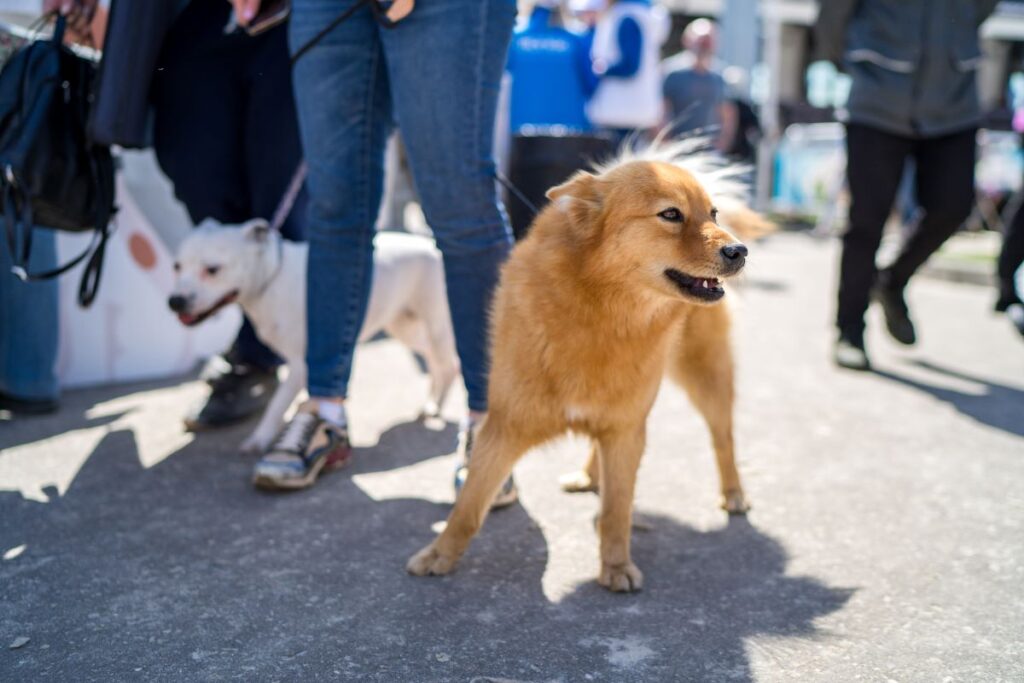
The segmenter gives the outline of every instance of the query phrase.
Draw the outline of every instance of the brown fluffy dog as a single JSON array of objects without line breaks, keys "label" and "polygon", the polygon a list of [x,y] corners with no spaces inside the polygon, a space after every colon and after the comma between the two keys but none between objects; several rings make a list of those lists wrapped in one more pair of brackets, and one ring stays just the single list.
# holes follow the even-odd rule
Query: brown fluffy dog
[{"label": "brown fluffy dog", "polygon": [[[614,591],[638,590],[643,576],[630,559],[630,531],[635,479],[645,445],[646,420],[666,372],[687,391],[710,428],[720,474],[723,508],[737,514],[748,509],[734,460],[732,426],[733,375],[727,306],[717,305],[725,294],[720,281],[741,271],[748,250],[718,224],[716,206],[695,176],[674,164],[656,161],[624,161],[595,176],[583,172],[547,193],[552,202],[537,218],[527,238],[518,245],[503,270],[494,305],[488,414],[475,440],[467,481],[440,536],[410,559],[406,569],[417,575],[450,573],[482,523],[501,484],[525,451],[569,430],[590,436],[594,443],[589,466],[567,486],[577,490],[595,488],[600,480],[600,584]],[[738,220],[758,223],[756,213],[736,207]]]}]

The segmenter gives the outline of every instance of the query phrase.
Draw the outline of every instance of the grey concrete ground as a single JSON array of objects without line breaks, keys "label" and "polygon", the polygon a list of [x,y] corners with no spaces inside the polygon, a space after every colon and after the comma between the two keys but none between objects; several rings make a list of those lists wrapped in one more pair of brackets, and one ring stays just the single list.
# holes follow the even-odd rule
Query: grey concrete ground
[{"label": "grey concrete ground", "polygon": [[[581,462],[585,444],[567,439],[528,456],[516,469],[523,503],[493,515],[454,576],[438,579],[410,578],[402,567],[450,507],[455,424],[423,426],[414,419],[427,385],[404,349],[387,340],[362,347],[351,408],[358,459],[349,471],[332,474],[306,493],[267,496],[247,484],[253,459],[234,452],[245,426],[194,438],[179,431],[180,415],[203,391],[196,381],[170,382],[71,393],[59,416],[0,425],[0,681],[74,680],[684,681],[1024,681],[1024,340],[989,310],[993,293],[975,286],[922,280],[909,293],[922,341],[915,349],[898,348],[881,334],[873,311],[870,344],[879,370],[871,375],[841,372],[829,364],[835,244],[784,233],[756,247],[739,303],[735,345],[741,368],[738,428],[742,470],[755,507],[747,519],[728,519],[716,509],[715,473],[705,428],[680,392],[666,385],[650,420],[649,443],[638,486],[635,558],[647,575],[640,595],[610,595],[596,585],[595,497],[562,495],[555,477]],[[447,406],[455,420],[459,396]]]}]

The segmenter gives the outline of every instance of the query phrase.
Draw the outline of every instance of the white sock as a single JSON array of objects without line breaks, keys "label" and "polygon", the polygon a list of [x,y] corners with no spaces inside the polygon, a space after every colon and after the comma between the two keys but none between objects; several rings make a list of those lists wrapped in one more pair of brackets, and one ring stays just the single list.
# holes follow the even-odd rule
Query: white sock
[{"label": "white sock", "polygon": [[347,427],[347,416],[344,403],[317,399],[317,406],[318,415],[323,419],[339,427]]}]

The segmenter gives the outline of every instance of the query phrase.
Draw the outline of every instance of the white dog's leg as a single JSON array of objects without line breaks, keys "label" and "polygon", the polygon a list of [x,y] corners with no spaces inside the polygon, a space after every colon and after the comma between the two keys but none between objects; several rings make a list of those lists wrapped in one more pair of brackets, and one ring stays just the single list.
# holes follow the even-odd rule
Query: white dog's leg
[{"label": "white dog's leg", "polygon": [[293,361],[288,364],[288,374],[286,380],[279,385],[253,433],[242,443],[241,448],[242,452],[265,452],[281,427],[285,413],[305,384],[306,374],[304,361]]},{"label": "white dog's leg", "polygon": [[439,413],[449,387],[458,371],[457,367],[452,371],[452,361],[445,362],[443,358],[438,357],[436,346],[431,338],[427,323],[411,314],[404,314],[386,326],[387,333],[404,344],[412,351],[424,358],[431,381],[430,395],[422,412],[422,417],[436,417]]}]

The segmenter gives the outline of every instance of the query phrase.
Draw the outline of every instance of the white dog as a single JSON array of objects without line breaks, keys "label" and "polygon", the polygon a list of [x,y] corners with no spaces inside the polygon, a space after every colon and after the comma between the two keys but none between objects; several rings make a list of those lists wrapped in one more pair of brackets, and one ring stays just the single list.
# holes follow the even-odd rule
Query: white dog
[{"label": "white dog", "polygon": [[[307,244],[286,241],[262,219],[254,219],[240,226],[223,226],[213,221],[204,221],[181,245],[175,267],[178,279],[168,304],[184,325],[197,325],[225,305],[239,303],[261,339],[286,361],[289,376],[277,389],[254,432],[241,444],[244,451],[266,451],[281,426],[285,413],[306,383],[306,284]],[[431,380],[431,392],[423,414],[437,416],[448,390],[459,371],[440,252],[429,238],[402,233],[382,232],[375,237],[374,268],[371,293],[359,341],[367,340],[382,331],[401,341],[425,360]]]}]

